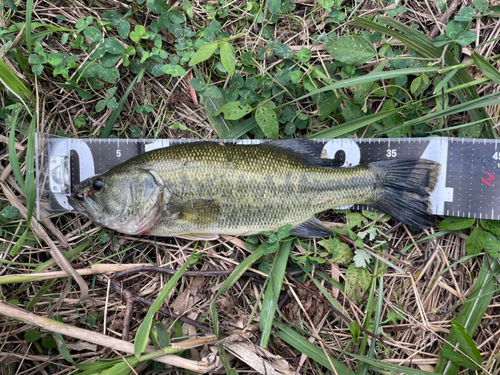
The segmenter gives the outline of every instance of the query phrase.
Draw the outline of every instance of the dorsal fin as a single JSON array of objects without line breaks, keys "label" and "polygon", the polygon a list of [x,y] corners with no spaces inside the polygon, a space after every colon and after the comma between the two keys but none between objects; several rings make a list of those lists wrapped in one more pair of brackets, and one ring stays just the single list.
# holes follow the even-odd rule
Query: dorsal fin
[{"label": "dorsal fin", "polygon": [[338,166],[334,159],[323,159],[321,156],[324,144],[312,140],[302,139],[284,139],[280,140],[273,140],[263,143],[270,146],[279,148],[286,152],[292,156],[311,166],[330,167],[334,167]]}]

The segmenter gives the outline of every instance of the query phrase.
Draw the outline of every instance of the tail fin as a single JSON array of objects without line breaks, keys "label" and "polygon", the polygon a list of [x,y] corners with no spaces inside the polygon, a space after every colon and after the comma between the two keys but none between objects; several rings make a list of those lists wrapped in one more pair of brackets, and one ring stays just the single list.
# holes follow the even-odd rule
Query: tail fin
[{"label": "tail fin", "polygon": [[377,209],[390,215],[408,225],[421,228],[429,228],[435,224],[436,219],[432,212],[429,196],[435,188],[439,177],[441,165],[437,162],[424,159],[417,160],[390,160],[371,163],[371,166],[376,168],[380,181],[378,188],[376,190],[376,197],[373,206]]}]

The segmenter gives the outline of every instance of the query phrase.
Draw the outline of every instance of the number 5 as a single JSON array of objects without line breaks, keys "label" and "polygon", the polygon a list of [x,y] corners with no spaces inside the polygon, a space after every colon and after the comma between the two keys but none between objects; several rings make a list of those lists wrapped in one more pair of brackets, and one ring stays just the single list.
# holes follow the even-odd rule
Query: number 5
[{"label": "number 5", "polygon": [[116,152],[116,157],[120,158],[121,156],[121,150],[117,149]]}]

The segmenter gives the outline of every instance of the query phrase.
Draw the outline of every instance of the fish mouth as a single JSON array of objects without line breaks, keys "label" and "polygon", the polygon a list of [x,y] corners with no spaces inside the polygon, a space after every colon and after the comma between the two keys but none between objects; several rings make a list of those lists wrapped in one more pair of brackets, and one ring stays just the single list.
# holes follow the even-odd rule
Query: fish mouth
[{"label": "fish mouth", "polygon": [[71,195],[67,196],[68,200],[68,202],[74,210],[88,217],[88,213],[85,206],[85,203],[82,197],[76,194]]},{"label": "fish mouth", "polygon": [[87,195],[86,192],[82,192],[77,190],[68,196],[68,203],[72,206],[74,210],[83,215],[89,218],[96,220],[100,218],[103,213],[103,209],[101,205],[92,197]]}]

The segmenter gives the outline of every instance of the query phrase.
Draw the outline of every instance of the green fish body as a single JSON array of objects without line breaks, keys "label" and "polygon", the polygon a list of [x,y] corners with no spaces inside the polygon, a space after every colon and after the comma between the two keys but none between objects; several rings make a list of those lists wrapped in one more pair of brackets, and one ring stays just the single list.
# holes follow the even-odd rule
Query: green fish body
[{"label": "green fish body", "polygon": [[324,237],[332,234],[313,215],[329,209],[356,203],[370,205],[409,224],[420,227],[428,227],[435,222],[429,207],[429,194],[435,187],[439,172],[439,164],[428,160],[383,161],[349,168],[334,168],[327,165],[332,161],[320,158],[322,145],[311,141],[299,140],[284,140],[254,145],[240,145],[205,142],[188,143],[155,150],[139,155],[104,173],[84,181],[77,186],[70,201],[74,208],[103,225],[125,233],[204,239],[215,238],[219,235],[250,235],[265,231],[275,231],[283,225],[292,224],[292,234],[307,237]]}]

